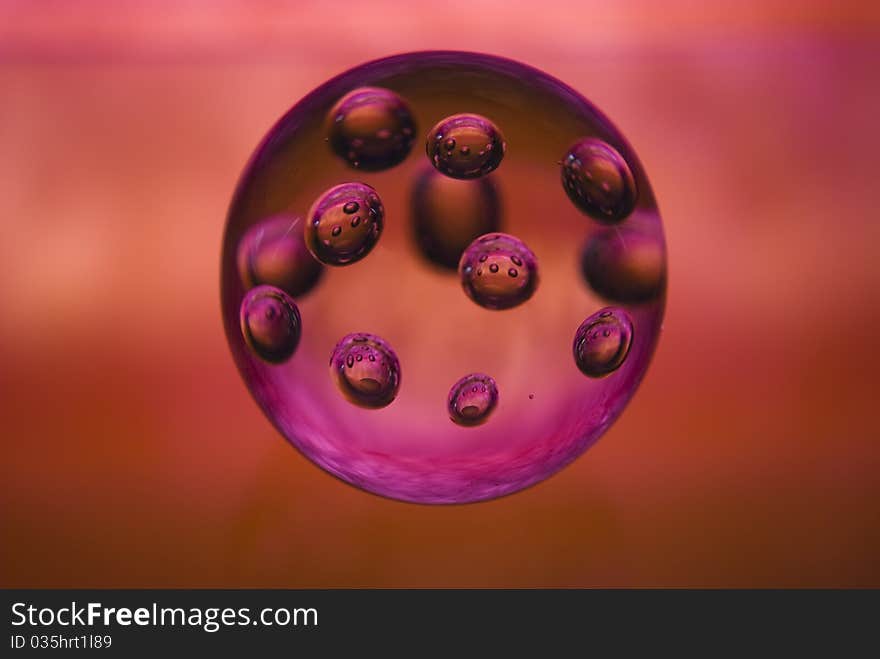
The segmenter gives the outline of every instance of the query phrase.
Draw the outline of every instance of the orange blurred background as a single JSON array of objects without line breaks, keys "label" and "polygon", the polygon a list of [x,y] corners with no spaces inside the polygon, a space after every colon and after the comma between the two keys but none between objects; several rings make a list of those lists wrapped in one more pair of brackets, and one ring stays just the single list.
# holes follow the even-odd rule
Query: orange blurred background
[{"label": "orange blurred background", "polygon": [[[2,419],[0,582],[3,586],[265,586],[880,586],[880,424],[876,401],[880,353],[874,345],[880,313],[880,224],[875,204],[880,146],[880,7],[874,2],[687,2],[448,2],[440,6],[414,3],[236,2],[129,2],[0,2],[0,408]],[[431,48],[480,50],[532,64],[582,91],[620,126],[646,166],[663,213],[669,249],[669,294],[664,333],[649,373],[625,414],[598,444],[565,471],[534,488],[492,503],[429,508],[381,499],[338,482],[294,451],[261,414],[237,374],[224,339],[219,310],[219,255],[227,204],[247,157],[273,122],[305,93],[336,73],[378,56]]]}]

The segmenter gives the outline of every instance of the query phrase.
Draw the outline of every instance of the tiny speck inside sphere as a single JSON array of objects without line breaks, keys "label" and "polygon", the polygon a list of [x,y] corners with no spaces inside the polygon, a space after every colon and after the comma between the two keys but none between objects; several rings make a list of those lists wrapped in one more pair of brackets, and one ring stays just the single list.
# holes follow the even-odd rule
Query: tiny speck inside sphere
[{"label": "tiny speck inside sphere", "polygon": [[633,337],[633,324],[627,312],[618,308],[608,308],[590,316],[581,324],[576,333],[573,344],[574,359],[579,369],[586,375],[593,378],[603,377],[618,369],[624,362],[629,352]]},{"label": "tiny speck inside sphere", "polygon": [[293,300],[283,291],[270,285],[261,285],[250,290],[244,297],[240,306],[240,324],[243,337],[250,351],[264,361],[275,364],[282,363],[291,357],[299,344],[301,333],[301,319],[299,311]]},{"label": "tiny speck inside sphere", "polygon": [[402,162],[410,152],[413,144],[416,127],[410,107],[404,99],[390,90],[376,87],[363,87],[354,90],[342,97],[328,113],[325,123],[325,130],[332,150],[354,168],[369,171],[378,171],[390,168]]},{"label": "tiny speck inside sphere", "polygon": [[570,199],[581,210],[601,223],[612,224],[622,221],[633,211],[637,198],[637,190],[635,180],[629,165],[620,153],[604,141],[594,138],[586,138],[578,141],[570,147],[562,162],[561,173],[563,186]]},{"label": "tiny speck inside sphere", "polygon": [[481,373],[473,373],[462,378],[455,383],[450,390],[447,400],[447,408],[451,420],[458,425],[469,427],[484,424],[497,405],[499,396],[495,380],[489,376]]},{"label": "tiny speck inside sphere", "polygon": [[[445,175],[458,179],[472,179],[481,177],[496,169],[500,165],[506,150],[506,142],[500,130],[490,119],[480,115],[468,113],[463,113],[450,116],[438,122],[429,133],[426,142],[426,152],[429,159],[436,169]],[[479,149],[476,156],[471,156],[471,151]]]},{"label": "tiny speck inside sphere", "polygon": [[[471,243],[462,255],[459,265],[460,280],[464,291],[474,302],[487,309],[500,310],[512,308],[526,302],[534,293],[538,284],[538,270],[537,259],[525,243],[514,236],[502,233],[493,233],[482,236]],[[480,263],[488,263],[487,272],[475,267]],[[512,267],[515,258],[520,268]]]},{"label": "tiny speck inside sphere", "polygon": [[330,373],[339,391],[349,402],[364,408],[375,409],[385,407],[391,403],[397,395],[400,385],[401,372],[399,360],[390,345],[380,337],[370,334],[361,333],[347,335],[338,342],[332,353],[330,363]]},{"label": "tiny speck inside sphere", "polygon": [[[384,227],[384,208],[375,190],[364,183],[353,182],[334,186],[322,194],[313,204],[308,215],[309,219],[304,228],[305,243],[314,258],[327,265],[341,266],[352,264],[365,257],[377,243]],[[351,214],[360,209],[366,209],[363,214],[350,218]]]}]

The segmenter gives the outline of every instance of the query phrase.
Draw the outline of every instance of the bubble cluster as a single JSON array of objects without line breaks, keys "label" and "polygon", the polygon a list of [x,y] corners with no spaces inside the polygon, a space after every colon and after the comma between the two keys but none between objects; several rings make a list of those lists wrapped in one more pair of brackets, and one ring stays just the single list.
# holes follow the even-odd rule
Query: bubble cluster
[{"label": "bubble cluster", "polygon": [[437,123],[429,133],[426,142],[426,153],[436,169],[444,174],[457,179],[474,179],[485,175],[494,170],[500,165],[506,150],[506,143],[500,129],[489,119],[478,114],[464,113],[450,116]]},{"label": "bubble cluster", "polygon": [[468,427],[483,424],[498,404],[499,394],[495,380],[489,376],[481,373],[473,373],[459,379],[451,388],[447,400],[447,408],[451,420],[458,425]]},{"label": "bubble cluster", "polygon": [[636,183],[630,168],[626,161],[618,151],[604,141],[594,138],[586,138],[578,141],[571,146],[562,162],[562,180],[563,186],[570,199],[583,211],[600,222],[611,224],[616,223],[626,218],[635,207],[637,195]]},{"label": "bubble cluster", "polygon": [[312,205],[304,231],[306,245],[315,258],[328,265],[341,266],[354,263],[366,256],[379,240],[384,226],[384,208],[378,195],[373,188],[363,183],[354,182],[337,185],[324,192]]},{"label": "bubble cluster", "polygon": [[447,269],[457,269],[463,250],[475,239],[481,235],[497,231],[500,227],[500,201],[497,189],[489,176],[474,180],[457,180],[444,175],[432,168],[425,168],[415,181],[411,198],[411,211],[416,242],[422,254],[433,263]]},{"label": "bubble cluster", "polygon": [[576,333],[573,344],[574,359],[581,372],[592,378],[600,378],[613,372],[621,366],[629,353],[633,338],[633,324],[628,314],[623,309],[608,307],[595,313],[582,322]]},{"label": "bubble cluster", "polygon": [[262,284],[275,286],[293,297],[298,297],[310,291],[319,281],[323,272],[323,266],[314,258],[306,247],[303,235],[303,221],[299,216],[283,213],[266,218],[247,231],[239,243],[237,261],[242,283],[246,290]]},{"label": "bubble cluster", "polygon": [[[223,321],[233,357],[253,397],[280,432],[311,461],[350,484],[384,496],[423,503],[459,503],[502,497],[545,479],[586,451],[619,418],[644,374],[658,341],[665,306],[666,254],[662,223],[648,178],[633,148],[601,111],[561,81],[520,63],[474,53],[425,52],[397,56],[361,65],[325,83],[293,106],[260,142],[233,196],[223,245],[222,284]],[[415,138],[426,140],[425,152],[412,153]],[[399,354],[408,373],[403,385]],[[362,327],[378,334],[349,333]]]},{"label": "bubble cluster", "polygon": [[241,332],[247,345],[260,359],[273,364],[279,364],[288,360],[295,351],[300,341],[302,324],[299,311],[295,303],[284,291],[270,285],[262,285],[251,289],[242,300],[239,313]]},{"label": "bubble cluster", "polygon": [[416,126],[409,105],[398,95],[387,89],[372,87],[361,87],[350,92],[341,98],[330,110],[325,121],[325,130],[332,150],[352,167],[367,171],[379,171],[395,166],[404,160],[411,150],[416,134]]},{"label": "bubble cluster", "polygon": [[589,286],[602,297],[612,302],[638,304],[657,299],[663,292],[665,285],[665,262],[664,247],[660,237],[647,231],[622,227],[597,231],[587,240],[582,251],[581,260],[582,273]]},{"label": "bubble cluster", "polygon": [[385,340],[375,335],[366,333],[354,333],[345,336],[335,346],[330,359],[330,372],[339,390],[348,401],[361,407],[374,409],[385,407],[394,400],[400,387],[401,373],[400,363],[393,349]]},{"label": "bubble cluster", "polygon": [[533,296],[538,284],[538,267],[536,257],[524,242],[514,236],[503,233],[492,233],[480,237],[471,243],[462,255],[459,266],[459,273],[463,290],[473,301],[485,308],[495,310],[504,310],[520,305]]}]

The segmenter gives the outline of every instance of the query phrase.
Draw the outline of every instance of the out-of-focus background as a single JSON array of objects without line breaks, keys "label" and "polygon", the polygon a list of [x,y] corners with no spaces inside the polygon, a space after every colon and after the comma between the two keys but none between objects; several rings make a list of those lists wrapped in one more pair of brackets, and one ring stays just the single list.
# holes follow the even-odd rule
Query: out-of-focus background
[{"label": "out-of-focus background", "polygon": [[[880,146],[880,6],[875,2],[740,1],[512,2],[250,2],[33,2],[7,0],[0,5],[0,476],[0,585],[12,586],[880,586],[880,415],[876,406],[880,309],[880,218],[876,209]],[[226,347],[219,311],[219,257],[225,214],[237,177],[260,137],[289,106],[328,77],[374,57],[430,48],[478,50],[536,65],[579,89],[613,119],[638,151],[661,204],[669,248],[669,297],[664,332],[649,374],[623,417],[594,448],[558,475],[527,491],[491,503],[427,508],[385,500],[343,485],[306,461],[270,426],[246,391]]]}]

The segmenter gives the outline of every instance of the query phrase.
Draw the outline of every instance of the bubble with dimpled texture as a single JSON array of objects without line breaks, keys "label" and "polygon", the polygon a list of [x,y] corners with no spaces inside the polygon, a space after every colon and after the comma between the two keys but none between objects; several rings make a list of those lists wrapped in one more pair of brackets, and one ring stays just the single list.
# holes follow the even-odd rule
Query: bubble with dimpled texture
[{"label": "bubble with dimpled texture", "polygon": [[426,142],[427,155],[434,167],[443,174],[458,179],[472,179],[481,177],[498,168],[504,156],[507,147],[504,137],[499,129],[490,119],[476,114],[464,113],[450,116],[437,123],[429,133]]},{"label": "bubble with dimpled texture", "polygon": [[561,169],[563,186],[570,199],[583,211],[601,223],[612,224],[619,222],[628,217],[636,205],[637,193],[636,183],[629,165],[620,153],[610,145],[603,141],[595,138],[586,138],[576,142],[571,146],[563,159]]},{"label": "bubble with dimpled texture", "polygon": [[576,333],[573,343],[573,350],[575,362],[582,373],[593,378],[600,378],[613,372],[621,366],[628,355],[633,338],[633,324],[626,311],[618,308],[608,307],[595,313],[582,322]]},{"label": "bubble with dimpled texture", "polygon": [[384,208],[376,191],[364,183],[353,182],[337,185],[324,192],[313,204],[308,214],[308,220],[304,228],[305,242],[312,255],[321,262],[328,265],[341,266],[352,264],[365,257],[379,241],[384,225]]},{"label": "bubble with dimpled texture", "polygon": [[237,252],[237,262],[242,283],[245,289],[264,284],[275,286],[293,297],[299,297],[309,292],[319,282],[324,268],[312,255],[306,247],[303,235],[303,219],[296,215],[283,213],[265,219],[249,229],[241,239]]},{"label": "bubble with dimpled texture", "polygon": [[453,270],[457,269],[463,251],[472,241],[481,235],[497,231],[500,225],[500,201],[498,192],[490,176],[474,180],[458,180],[445,176],[434,169],[426,167],[418,177],[413,187],[410,203],[414,236],[420,252],[431,262],[443,268]]},{"label": "bubble with dimpled texture", "polygon": [[665,250],[660,236],[642,230],[623,227],[599,230],[587,240],[581,253],[581,268],[583,276],[587,283],[597,294],[612,302],[635,304],[645,303],[657,299],[665,289]]},{"label": "bubble with dimpled texture", "polygon": [[299,310],[290,296],[278,288],[266,284],[251,289],[243,298],[240,308],[240,321],[241,331],[247,345],[253,353],[266,362],[277,364],[287,361],[294,353],[300,341],[302,326]]},{"label": "bubble with dimpled texture", "polygon": [[400,363],[393,349],[385,340],[375,335],[366,333],[354,333],[346,336],[338,342],[331,355],[330,364],[331,376],[342,394],[348,401],[361,407],[375,409],[385,407],[394,400],[400,387],[401,373]]},{"label": "bubble with dimpled texture", "polygon": [[497,385],[494,379],[487,375],[480,373],[474,373],[463,377],[454,384],[450,390],[447,400],[447,408],[451,420],[458,425],[468,427],[480,425],[486,422],[497,405],[499,397]]},{"label": "bubble with dimpled texture", "polygon": [[332,151],[354,168],[369,171],[385,170],[402,162],[410,152],[416,135],[416,126],[410,107],[402,97],[388,89],[372,87],[361,87],[346,94],[330,109],[325,120],[325,132]]},{"label": "bubble with dimpled texture", "polygon": [[503,310],[517,306],[527,301],[534,293],[538,284],[538,267],[536,257],[524,242],[514,236],[503,233],[491,233],[478,238],[471,243],[462,255],[459,265],[459,274],[464,292],[475,302],[486,309]]}]

